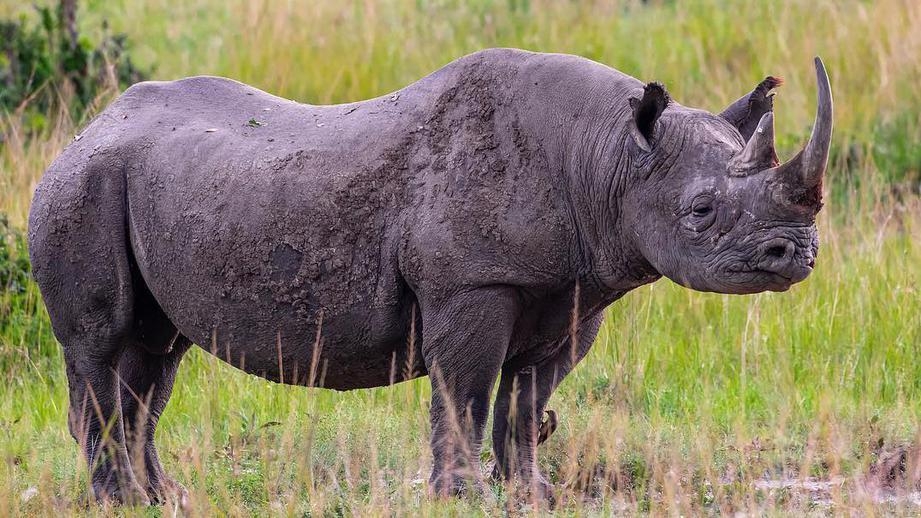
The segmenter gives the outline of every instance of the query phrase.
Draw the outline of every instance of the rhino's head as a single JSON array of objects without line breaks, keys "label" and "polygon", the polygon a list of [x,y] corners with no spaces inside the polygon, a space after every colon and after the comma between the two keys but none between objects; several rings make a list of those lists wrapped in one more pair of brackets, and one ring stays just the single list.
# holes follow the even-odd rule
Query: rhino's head
[{"label": "rhino's head", "polygon": [[642,97],[632,100],[631,138],[627,140],[633,157],[632,166],[640,179],[624,196],[627,229],[635,229],[640,251],[658,272],[685,286],[699,290],[727,293],[752,293],[766,290],[781,291],[806,278],[814,267],[818,245],[815,218],[822,205],[822,181],[827,162],[832,128],[832,100],[828,79],[821,61],[815,58],[818,86],[818,109],[810,140],[792,160],[780,165],[775,154],[771,89],[781,82],[770,77],[718,116],[670,104],[667,94],[660,84],[647,84]]}]

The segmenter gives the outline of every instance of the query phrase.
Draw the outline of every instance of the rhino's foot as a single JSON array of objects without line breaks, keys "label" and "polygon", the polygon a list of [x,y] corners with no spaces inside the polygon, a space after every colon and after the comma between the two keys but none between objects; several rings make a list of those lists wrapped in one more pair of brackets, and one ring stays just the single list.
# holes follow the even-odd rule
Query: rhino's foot
[{"label": "rhino's foot", "polygon": [[538,507],[546,506],[553,510],[557,504],[554,486],[541,475],[538,474],[527,482],[517,477],[514,481],[510,481],[510,494],[509,503],[528,504]]},{"label": "rhino's foot", "polygon": [[457,497],[482,496],[487,492],[484,483],[478,478],[459,475],[443,475],[438,477],[433,477],[430,482],[433,494],[440,497]]},{"label": "rhino's foot", "polygon": [[163,476],[161,481],[157,484],[149,484],[146,493],[153,504],[161,504],[172,503],[181,509],[186,509],[189,504],[189,492],[182,484],[167,476]]},{"label": "rhino's foot", "polygon": [[538,474],[536,478],[529,483],[524,485],[524,492],[522,496],[528,500],[540,503],[546,503],[552,510],[556,505],[555,487],[542,475]]},{"label": "rhino's foot", "polygon": [[549,505],[551,509],[555,507],[556,502],[554,486],[539,472],[526,479],[519,475],[510,479],[503,475],[501,468],[498,463],[493,468],[491,474],[491,478],[494,482],[499,483],[506,482],[513,495],[511,500],[519,502],[531,502],[540,504],[545,503]]},{"label": "rhino's foot", "polygon": [[151,506],[151,500],[147,493],[137,483],[132,483],[126,486],[121,486],[117,483],[101,484],[93,483],[93,492],[98,502],[109,505],[124,506]]}]

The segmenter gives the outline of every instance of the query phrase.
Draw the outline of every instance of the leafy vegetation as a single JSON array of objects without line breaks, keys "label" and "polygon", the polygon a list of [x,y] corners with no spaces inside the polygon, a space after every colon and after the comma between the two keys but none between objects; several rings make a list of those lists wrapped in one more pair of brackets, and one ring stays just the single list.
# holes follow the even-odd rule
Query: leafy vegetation
[{"label": "leafy vegetation", "polygon": [[[107,18],[114,30],[132,35],[132,57],[144,68],[156,67],[158,80],[203,73],[229,76],[306,103],[344,102],[388,93],[460,55],[492,45],[581,54],[645,79],[660,79],[681,103],[716,110],[750,89],[767,73],[786,76],[776,102],[781,157],[788,157],[808,134],[815,104],[810,57],[819,53],[828,65],[836,98],[836,128],[829,200],[819,222],[822,241],[816,273],[787,293],[736,297],[692,292],[663,281],[631,293],[608,310],[608,319],[590,355],[563,384],[549,405],[561,415],[561,429],[541,448],[540,463],[560,489],[561,512],[576,515],[646,512],[657,514],[749,513],[754,514],[917,514],[907,495],[914,491],[921,409],[921,202],[918,197],[921,94],[921,3],[904,0],[786,0],[741,4],[720,0],[669,2],[608,2],[401,0],[293,3],[233,0],[166,1],[88,0],[79,20],[88,35]],[[191,514],[269,515],[514,514],[534,509],[510,500],[500,485],[484,497],[440,502],[425,497],[429,465],[426,379],[385,389],[340,393],[280,386],[241,373],[198,349],[184,361],[158,436],[166,467],[192,491]],[[0,296],[0,424],[0,514],[85,513],[86,471],[66,427],[67,390],[64,368],[36,287],[27,277],[22,236],[3,229],[0,272],[10,272]],[[24,228],[33,182],[71,139],[83,115],[51,111],[46,125],[36,132],[9,118],[1,131],[10,138],[0,152],[0,211],[8,214],[13,228]],[[0,0],[0,16],[17,17],[23,8]],[[146,514],[173,514],[170,506]],[[92,514],[117,512],[90,506]]]},{"label": "leafy vegetation", "polygon": [[77,23],[77,0],[59,0],[55,8],[48,6],[35,6],[37,21],[23,13],[16,19],[0,19],[0,112],[25,112],[26,130],[42,130],[47,123],[46,115],[55,113],[60,107],[70,109],[74,115],[80,116],[102,92],[131,84],[143,79],[144,75],[133,64],[127,52],[127,37],[123,34],[109,34],[103,22],[103,38],[96,44],[80,32]]},{"label": "leafy vegetation", "polygon": [[24,292],[29,281],[29,265],[24,236],[18,230],[11,228],[7,217],[0,213],[0,291],[11,293],[20,293]]}]

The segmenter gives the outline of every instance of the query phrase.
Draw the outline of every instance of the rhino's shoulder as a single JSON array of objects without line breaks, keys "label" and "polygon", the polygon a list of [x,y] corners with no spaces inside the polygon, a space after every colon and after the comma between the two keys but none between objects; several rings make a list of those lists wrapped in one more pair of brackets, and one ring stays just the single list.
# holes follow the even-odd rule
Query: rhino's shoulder
[{"label": "rhino's shoulder", "polygon": [[613,91],[618,92],[641,88],[643,83],[637,79],[605,64],[577,55],[558,53],[543,53],[510,48],[492,48],[473,53],[458,59],[444,67],[445,71],[456,70],[461,71],[461,82],[480,71],[499,79],[498,87],[516,91],[516,95],[526,98],[541,99],[558,91],[565,94],[571,94],[574,88],[596,93]]}]

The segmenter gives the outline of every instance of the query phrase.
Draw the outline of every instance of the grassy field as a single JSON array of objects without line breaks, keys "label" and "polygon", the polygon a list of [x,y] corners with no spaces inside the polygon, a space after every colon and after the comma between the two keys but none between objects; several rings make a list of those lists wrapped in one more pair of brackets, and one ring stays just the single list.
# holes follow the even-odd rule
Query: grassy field
[{"label": "grassy field", "polygon": [[[680,103],[717,111],[771,73],[787,78],[776,102],[781,157],[788,157],[808,133],[815,105],[811,57],[821,54],[830,72],[836,100],[836,130],[827,204],[819,219],[822,244],[815,274],[787,293],[736,297],[691,292],[666,281],[634,291],[609,309],[607,321],[589,357],[564,383],[549,405],[561,415],[561,428],[542,448],[540,462],[560,491],[560,514],[583,515],[642,512],[657,514],[918,513],[921,436],[921,202],[917,194],[921,177],[921,5],[913,0],[786,0],[744,3],[719,0],[668,2],[559,2],[547,0],[334,2],[94,0],[84,2],[80,18],[89,30],[106,18],[112,30],[129,33],[133,56],[159,80],[206,73],[229,76],[301,102],[330,103],[373,97],[403,86],[455,58],[483,47],[507,46],[584,55],[645,79],[662,81]],[[340,393],[278,386],[241,373],[195,349],[184,362],[157,436],[166,467],[191,491],[194,515],[459,515],[538,511],[509,500],[499,485],[483,498],[436,501],[425,496],[428,471],[428,381],[422,380],[385,389]],[[87,472],[66,429],[66,379],[61,358],[35,285],[27,281],[22,288],[0,290],[0,515],[123,514],[172,515],[177,509],[115,510],[86,504]],[[0,209],[17,229],[23,229],[32,189],[43,169],[71,139],[80,122],[58,114],[42,135],[24,137],[14,116],[1,122],[7,142],[0,147]],[[27,11],[18,2],[0,0],[0,18]],[[6,240],[14,255],[26,253],[13,235]]]}]

